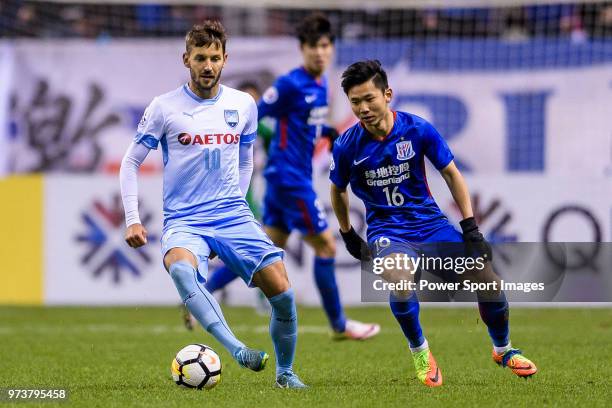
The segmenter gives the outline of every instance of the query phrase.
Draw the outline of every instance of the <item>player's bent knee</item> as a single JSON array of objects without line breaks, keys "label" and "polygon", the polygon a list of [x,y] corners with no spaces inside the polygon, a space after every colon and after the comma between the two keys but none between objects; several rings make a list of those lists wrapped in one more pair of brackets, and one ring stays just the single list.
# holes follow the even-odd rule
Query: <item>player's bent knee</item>
[{"label": "player's bent knee", "polygon": [[316,256],[320,257],[321,258],[334,258],[336,255],[336,248],[335,243],[325,243],[327,244],[323,246],[315,251]]},{"label": "player's bent knee", "polygon": [[328,231],[324,231],[321,235],[313,237],[313,239],[307,240],[312,246],[314,250],[317,257],[324,258],[334,258],[336,255],[336,243],[334,237]]},{"label": "player's bent knee", "polygon": [[169,267],[169,273],[180,295],[182,300],[185,301],[190,295],[193,291],[194,281],[194,267],[185,261],[177,261],[179,262],[172,263]]},{"label": "player's bent knee", "polygon": [[286,291],[291,287],[287,275],[283,262],[279,260],[259,270],[253,277],[253,283],[263,291],[266,297],[270,298]]},{"label": "player's bent knee", "polygon": [[163,259],[164,265],[167,271],[170,272],[170,267],[175,263],[179,262],[183,262],[189,264],[194,268],[197,268],[197,263],[194,255],[189,250],[182,248],[172,248],[166,252]]}]

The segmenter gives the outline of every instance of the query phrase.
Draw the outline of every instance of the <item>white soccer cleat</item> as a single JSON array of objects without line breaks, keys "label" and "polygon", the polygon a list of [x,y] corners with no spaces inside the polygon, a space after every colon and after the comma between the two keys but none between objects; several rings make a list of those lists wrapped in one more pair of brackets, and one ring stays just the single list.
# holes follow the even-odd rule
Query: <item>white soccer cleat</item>
[{"label": "white soccer cleat", "polygon": [[363,323],[358,321],[352,320],[347,319],[344,332],[334,332],[333,337],[337,340],[351,339],[352,340],[363,340],[376,336],[380,331],[380,325],[373,323]]}]

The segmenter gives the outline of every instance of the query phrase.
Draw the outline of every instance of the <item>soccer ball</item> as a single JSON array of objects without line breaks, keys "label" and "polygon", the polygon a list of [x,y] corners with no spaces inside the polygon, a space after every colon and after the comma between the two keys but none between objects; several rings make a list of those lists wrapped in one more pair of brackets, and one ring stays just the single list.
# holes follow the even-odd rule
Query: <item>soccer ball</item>
[{"label": "soccer ball", "polygon": [[220,382],[221,376],[221,362],[219,357],[213,349],[208,346],[201,344],[190,344],[179,351],[173,360],[171,366],[171,371],[173,379],[178,385],[190,388],[205,389],[210,389],[216,386]]}]

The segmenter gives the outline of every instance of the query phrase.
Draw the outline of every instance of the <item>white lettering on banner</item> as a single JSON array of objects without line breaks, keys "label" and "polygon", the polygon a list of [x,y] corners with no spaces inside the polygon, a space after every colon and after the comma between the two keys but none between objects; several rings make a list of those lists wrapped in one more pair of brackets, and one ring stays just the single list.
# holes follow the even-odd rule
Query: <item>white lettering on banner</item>
[{"label": "white lettering on banner", "polygon": [[[506,98],[524,95],[543,95],[544,108],[528,115],[546,115],[530,121],[543,124],[543,147],[539,151],[546,174],[599,176],[611,173],[612,165],[609,155],[609,138],[612,128],[607,109],[612,103],[612,89],[609,85],[610,64],[531,70],[501,71],[435,71],[414,71],[402,60],[395,65],[387,67],[394,92],[394,109],[408,111],[424,117],[441,130],[458,160],[476,172],[503,174],[509,170],[509,157],[517,157],[506,148],[516,130],[524,128],[524,123],[514,117]],[[102,128],[96,136],[83,136],[82,140],[66,145],[74,150],[74,163],[63,160],[55,167],[66,171],[66,166],[83,167],[83,161],[91,159],[95,169],[116,167],[122,159],[127,141],[131,140],[142,112],[154,96],[170,91],[189,77],[177,58],[177,51],[184,47],[181,40],[160,40],[153,44],[148,41],[130,40],[105,45],[103,54],[94,41],[54,42],[50,44],[25,40],[12,47],[20,68],[13,73],[11,92],[16,96],[17,112],[29,112],[41,84],[47,86],[47,101],[65,97],[72,107],[66,130],[70,135],[80,127],[78,121],[94,96],[99,104],[91,117],[85,119],[84,129],[94,129],[102,117],[118,117],[122,119]],[[301,57],[292,39],[260,38],[254,39],[235,39],[232,43],[232,56],[239,64],[228,64],[224,71],[224,78],[231,78],[226,85],[234,86],[243,79],[274,78],[291,70]],[[331,125],[354,123],[355,119],[340,87],[330,84]],[[18,148],[14,162],[17,172],[29,171],[38,165],[40,153],[24,142]],[[459,119],[448,111],[439,112],[430,99],[454,101],[466,113]],[[314,109],[309,120],[315,127],[326,123],[327,112]],[[338,79],[345,66],[338,66],[331,69],[328,77]],[[575,137],[584,133],[584,123],[588,123],[589,138]],[[101,154],[94,154],[90,144],[104,140],[96,145]],[[28,132],[29,126],[17,125],[18,132]],[[154,66],[155,70],[139,71],[141,66]],[[111,76],[103,67],[116,67]],[[127,63],[127,55],[139,64]],[[154,163],[161,170],[161,158]],[[92,94],[94,84],[98,93]],[[584,156],[589,160],[575,160]]]}]

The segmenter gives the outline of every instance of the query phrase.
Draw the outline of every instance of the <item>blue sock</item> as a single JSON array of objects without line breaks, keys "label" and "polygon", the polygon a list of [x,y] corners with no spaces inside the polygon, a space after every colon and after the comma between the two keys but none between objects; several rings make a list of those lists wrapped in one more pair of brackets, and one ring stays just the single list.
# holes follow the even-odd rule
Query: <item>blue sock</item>
[{"label": "blue sock", "polygon": [[495,347],[503,347],[509,344],[509,306],[505,296],[504,292],[501,292],[498,298],[493,301],[483,301],[479,299],[478,305],[481,318],[483,322],[487,325],[489,334]]},{"label": "blue sock", "polygon": [[288,290],[278,295],[268,298],[272,308],[270,324],[270,334],[274,345],[276,357],[276,375],[286,372],[292,371],[292,366],[294,358],[297,340],[297,315],[293,289],[289,288]]},{"label": "blue sock", "polygon": [[314,273],[315,281],[319,291],[324,309],[327,315],[329,321],[332,327],[335,331],[342,332],[345,330],[346,320],[341,304],[338,290],[335,278],[335,271],[334,258],[325,258],[315,257],[314,264]]},{"label": "blue sock", "polygon": [[390,298],[389,300],[392,313],[398,322],[406,338],[407,338],[411,348],[416,348],[420,346],[424,343],[425,339],[423,335],[419,320],[419,313],[420,309],[418,299],[416,293],[413,292],[409,299],[404,300],[396,298],[393,294],[390,294]]},{"label": "blue sock", "polygon": [[210,276],[206,282],[205,287],[209,293],[213,293],[218,290],[223,288],[231,282],[238,277],[238,276],[231,271],[227,266],[223,265],[215,270]]},{"label": "blue sock", "polygon": [[180,261],[170,265],[169,272],[180,295],[187,308],[203,327],[210,333],[234,356],[242,349],[246,346],[237,339],[230,329],[222,314],[220,307],[214,297],[203,287],[199,281],[199,275],[193,267],[187,262]]}]

